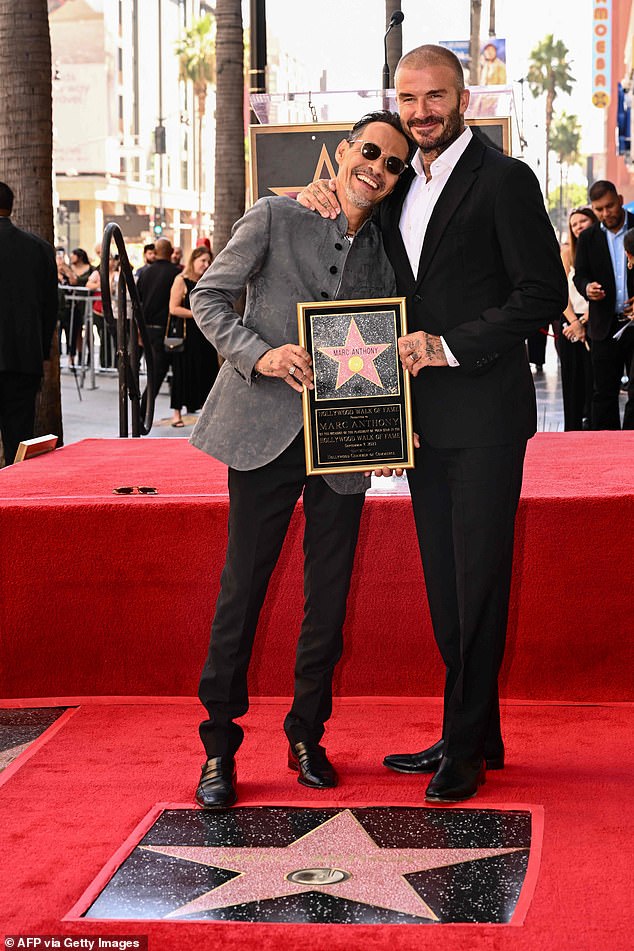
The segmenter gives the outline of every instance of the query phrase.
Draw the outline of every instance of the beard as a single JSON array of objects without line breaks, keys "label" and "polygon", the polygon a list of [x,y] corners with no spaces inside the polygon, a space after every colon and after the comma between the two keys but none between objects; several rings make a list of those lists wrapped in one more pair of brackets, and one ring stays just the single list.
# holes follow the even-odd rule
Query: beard
[{"label": "beard", "polygon": [[445,117],[436,117],[442,124],[442,128],[438,136],[439,125],[435,124],[429,127],[429,134],[430,138],[426,138],[426,129],[418,122],[409,123],[409,133],[416,142],[421,152],[425,153],[432,152],[441,152],[454,142],[464,130],[464,121],[459,106]]}]

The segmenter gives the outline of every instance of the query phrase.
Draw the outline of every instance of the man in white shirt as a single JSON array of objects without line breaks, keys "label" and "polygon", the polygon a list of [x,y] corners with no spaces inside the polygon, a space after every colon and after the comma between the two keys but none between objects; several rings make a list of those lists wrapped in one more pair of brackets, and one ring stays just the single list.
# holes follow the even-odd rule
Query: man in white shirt
[{"label": "man in white shirt", "polygon": [[[434,632],[446,669],[442,739],[420,753],[388,755],[385,765],[399,772],[434,773],[425,793],[428,801],[454,803],[473,797],[485,777],[485,768],[503,768],[504,750],[500,727],[497,678],[504,652],[512,565],[514,523],[520,492],[526,443],[536,430],[535,393],[524,342],[531,332],[560,316],[567,303],[567,287],[557,244],[535,175],[523,164],[486,146],[463,124],[469,98],[459,60],[443,47],[426,45],[405,54],[397,68],[395,83],[401,123],[419,147],[408,171],[378,212],[385,248],[396,273],[398,293],[407,295],[410,333],[399,341],[401,360],[412,376],[415,426],[420,438],[415,467],[408,476]],[[330,216],[328,192],[314,183],[302,201]]]}]

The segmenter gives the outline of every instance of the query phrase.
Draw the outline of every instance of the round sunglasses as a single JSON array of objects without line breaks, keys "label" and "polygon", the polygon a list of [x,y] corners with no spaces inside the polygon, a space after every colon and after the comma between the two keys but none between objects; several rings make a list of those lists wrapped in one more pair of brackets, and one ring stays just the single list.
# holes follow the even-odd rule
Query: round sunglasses
[{"label": "round sunglasses", "polygon": [[[376,144],[366,140],[352,140],[352,144],[358,144],[361,146],[360,150],[361,156],[370,161],[375,161],[382,155],[387,154]],[[399,177],[409,165],[398,157],[391,155],[387,155],[384,164],[388,172]]]}]

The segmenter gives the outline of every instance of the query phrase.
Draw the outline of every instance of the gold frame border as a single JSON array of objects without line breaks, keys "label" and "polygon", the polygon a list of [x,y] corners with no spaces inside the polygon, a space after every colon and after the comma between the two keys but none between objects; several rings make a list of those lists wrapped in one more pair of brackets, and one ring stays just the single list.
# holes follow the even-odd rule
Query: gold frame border
[{"label": "gold frame border", "polygon": [[[339,300],[320,302],[297,302],[297,311],[299,344],[306,350],[305,315],[306,310],[330,310],[345,307],[361,310],[366,305],[380,305],[384,309],[388,309],[390,304],[400,314],[401,335],[407,334],[406,296],[398,297],[349,300]],[[310,405],[310,392],[304,387],[302,394],[302,405],[304,429],[304,441],[307,475],[343,474],[372,471],[383,466],[370,460],[348,467],[322,467],[315,469],[312,451]],[[386,463],[387,468],[402,469],[414,468],[413,414],[412,410],[410,377],[408,372],[403,369],[403,391],[400,399],[405,407],[405,419],[407,458],[404,462]]]}]

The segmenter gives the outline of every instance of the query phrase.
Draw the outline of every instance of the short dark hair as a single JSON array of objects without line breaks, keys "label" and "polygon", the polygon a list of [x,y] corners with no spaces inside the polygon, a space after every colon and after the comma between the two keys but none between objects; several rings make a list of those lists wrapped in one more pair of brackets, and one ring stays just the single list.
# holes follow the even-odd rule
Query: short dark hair
[{"label": "short dark hair", "polygon": [[144,254],[148,251],[155,250],[155,244],[153,243],[149,243],[144,245],[143,250],[143,254]]},{"label": "short dark hair", "polygon": [[11,213],[13,208],[14,194],[10,187],[5,182],[0,182],[0,209],[5,210]]},{"label": "short dark hair", "polygon": [[629,255],[634,255],[634,228],[630,228],[624,235],[624,249]]},{"label": "short dark hair", "polygon": [[367,125],[377,122],[381,122],[391,126],[403,135],[406,141],[410,142],[409,138],[404,131],[398,113],[387,110],[377,110],[366,114],[353,125],[347,137],[347,142],[354,142],[363,131]]},{"label": "short dark hair", "polygon": [[599,200],[609,193],[616,195],[618,194],[615,184],[607,180],[598,180],[589,188],[588,195],[590,202]]}]

